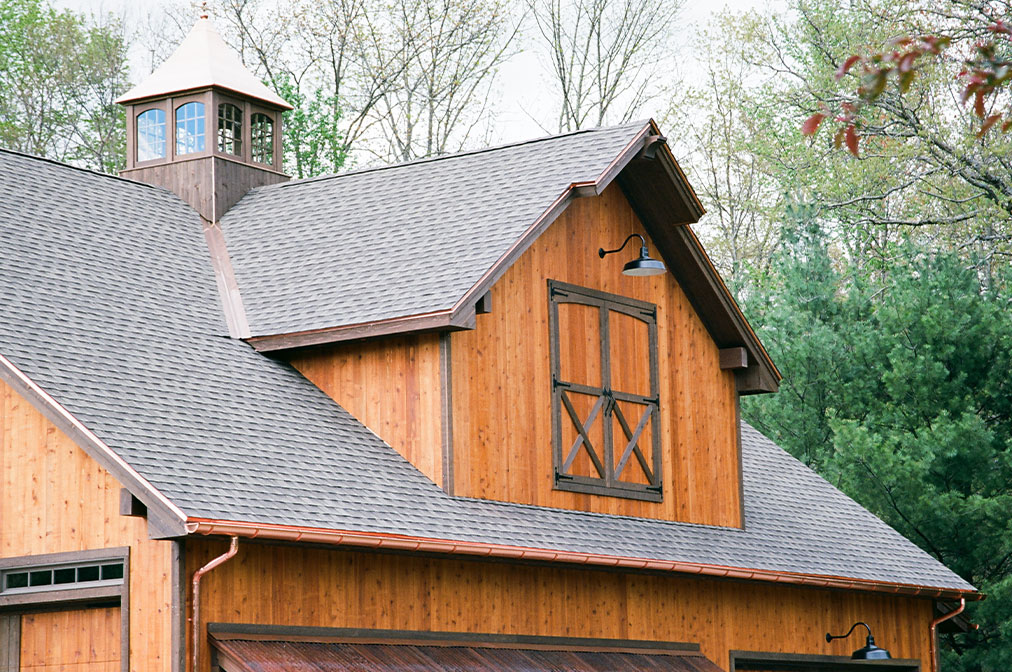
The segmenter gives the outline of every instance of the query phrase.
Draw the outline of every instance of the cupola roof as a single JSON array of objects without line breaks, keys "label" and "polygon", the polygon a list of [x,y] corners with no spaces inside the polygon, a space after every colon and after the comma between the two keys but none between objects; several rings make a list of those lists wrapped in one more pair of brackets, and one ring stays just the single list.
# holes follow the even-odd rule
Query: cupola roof
[{"label": "cupola roof", "polygon": [[173,54],[146,79],[119,98],[116,102],[124,104],[139,100],[159,97],[190,90],[217,87],[285,109],[293,109],[286,101],[259,81],[241,62],[233,50],[228,47],[207,16],[202,16]]}]

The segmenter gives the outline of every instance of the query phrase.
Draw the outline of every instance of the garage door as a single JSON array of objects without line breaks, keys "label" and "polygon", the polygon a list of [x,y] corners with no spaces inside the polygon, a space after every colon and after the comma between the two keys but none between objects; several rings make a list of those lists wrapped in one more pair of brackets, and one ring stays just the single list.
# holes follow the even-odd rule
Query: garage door
[{"label": "garage door", "polygon": [[119,672],[121,651],[120,644],[121,616],[119,607],[98,608],[25,614],[21,616],[20,672],[54,672],[61,669],[70,672]]}]

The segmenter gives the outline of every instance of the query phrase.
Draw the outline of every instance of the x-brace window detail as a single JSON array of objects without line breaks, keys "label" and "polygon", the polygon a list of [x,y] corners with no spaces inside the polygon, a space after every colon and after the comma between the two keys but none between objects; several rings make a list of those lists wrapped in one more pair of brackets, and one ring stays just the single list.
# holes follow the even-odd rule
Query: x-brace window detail
[{"label": "x-brace window detail", "polygon": [[[554,480],[556,489],[657,501],[661,501],[661,449],[658,390],[656,308],[653,304],[551,280],[548,284],[552,379]],[[626,385],[636,389],[615,389]]]}]

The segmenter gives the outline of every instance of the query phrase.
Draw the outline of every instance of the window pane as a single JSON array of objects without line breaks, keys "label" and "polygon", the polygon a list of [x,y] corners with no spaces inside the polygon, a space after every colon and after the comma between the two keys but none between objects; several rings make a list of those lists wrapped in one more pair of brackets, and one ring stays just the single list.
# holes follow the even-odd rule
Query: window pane
[{"label": "window pane", "polygon": [[28,586],[28,572],[17,572],[19,573],[6,574],[5,589],[23,588]]},{"label": "window pane", "polygon": [[119,563],[115,564],[103,565],[101,569],[101,574],[102,580],[121,579],[123,578],[123,565]]},{"label": "window pane", "polygon": [[78,568],[78,582],[95,581],[99,580],[100,574],[99,566],[87,566]]},{"label": "window pane", "polygon": [[176,111],[176,155],[182,155],[201,152],[205,151],[205,119],[204,104],[199,102],[192,102],[181,106]]},{"label": "window pane", "polygon": [[242,112],[235,104],[223,103],[218,106],[218,151],[238,156],[242,154]]},{"label": "window pane", "polygon": [[251,152],[253,161],[268,165],[273,165],[273,121],[268,115],[257,113],[251,116]]},{"label": "window pane", "polygon": [[60,584],[75,583],[76,571],[74,568],[63,568],[54,570],[54,583]]},{"label": "window pane", "polygon": [[160,109],[150,109],[137,116],[137,161],[147,161],[166,157],[166,125],[165,112]]},{"label": "window pane", "polygon": [[30,572],[30,586],[43,586],[52,584],[52,570],[44,570],[42,571],[36,571]]}]

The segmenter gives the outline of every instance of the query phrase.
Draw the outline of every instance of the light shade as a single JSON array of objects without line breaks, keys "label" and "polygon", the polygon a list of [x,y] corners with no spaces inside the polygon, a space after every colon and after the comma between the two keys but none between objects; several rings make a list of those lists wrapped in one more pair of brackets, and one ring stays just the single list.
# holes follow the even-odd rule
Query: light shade
[{"label": "light shade", "polygon": [[639,257],[625,264],[622,273],[628,276],[645,276],[656,275],[664,273],[666,269],[662,262],[650,257],[648,251],[645,240],[640,234],[630,234],[620,247],[613,250],[606,250],[599,248],[598,253],[601,258],[605,257],[606,255],[621,251],[626,246],[628,242],[634,238],[640,238],[641,246]]},{"label": "light shade", "polygon": [[656,275],[664,273],[666,269],[664,265],[661,261],[651,258],[647,253],[646,247],[642,247],[639,257],[625,264],[622,273],[629,276],[645,276]]},{"label": "light shade", "polygon": [[886,650],[875,645],[874,639],[869,626],[863,622],[855,622],[845,635],[832,635],[828,632],[825,636],[826,642],[830,642],[834,639],[839,639],[848,637],[858,625],[863,626],[867,631],[866,643],[864,647],[853,652],[850,659],[859,660],[878,660],[891,659],[891,654]]}]

